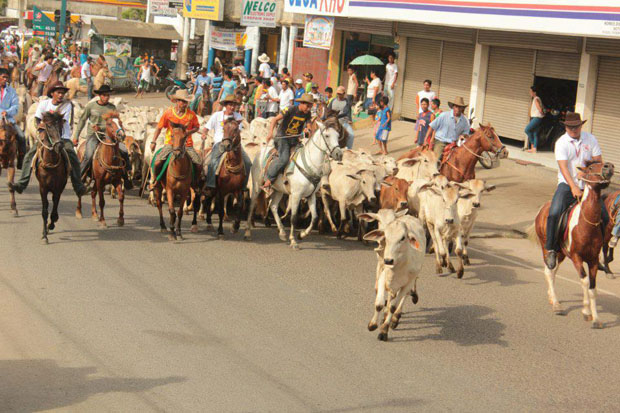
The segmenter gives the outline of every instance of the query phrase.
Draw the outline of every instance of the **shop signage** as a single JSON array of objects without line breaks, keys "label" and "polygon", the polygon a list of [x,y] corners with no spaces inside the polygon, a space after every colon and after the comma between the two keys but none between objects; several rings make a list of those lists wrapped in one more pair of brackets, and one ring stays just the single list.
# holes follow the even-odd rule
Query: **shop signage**
[{"label": "shop signage", "polygon": [[177,14],[177,9],[182,7],[182,3],[177,7],[171,7],[169,0],[149,0],[150,8],[150,14],[154,16],[162,16],[175,17]]},{"label": "shop signage", "polygon": [[37,6],[33,6],[33,35],[40,37],[54,37],[56,33],[56,27],[55,22],[43,13]]},{"label": "shop signage", "polygon": [[104,36],[104,55],[106,56],[127,57],[131,56],[131,52],[132,42],[131,38],[117,37],[112,37]]},{"label": "shop signage", "polygon": [[210,47],[217,50],[230,51],[234,51],[246,49],[247,39],[247,35],[245,29],[233,29],[221,28],[212,26],[210,30]]},{"label": "shop signage", "polygon": [[334,24],[334,17],[324,16],[306,16],[304,33],[303,46],[306,47],[325,49],[329,50],[331,47]]},{"label": "shop signage", "polygon": [[276,16],[277,4],[275,0],[243,0],[242,5],[242,14],[240,24],[244,26],[272,27],[276,27]]},{"label": "shop signage", "polygon": [[183,0],[183,17],[211,20],[219,21],[223,20],[224,4],[224,0]]},{"label": "shop signage", "polygon": [[348,8],[349,0],[284,0],[285,8],[285,12],[315,15],[344,16],[348,16]]}]

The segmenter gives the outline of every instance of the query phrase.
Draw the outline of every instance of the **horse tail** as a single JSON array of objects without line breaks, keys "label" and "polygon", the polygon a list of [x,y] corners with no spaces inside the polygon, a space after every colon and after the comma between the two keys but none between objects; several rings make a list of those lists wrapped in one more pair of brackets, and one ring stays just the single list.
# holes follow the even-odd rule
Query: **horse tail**
[{"label": "horse tail", "polygon": [[540,245],[540,240],[537,234],[536,230],[536,226],[535,222],[534,222],[526,228],[526,232],[528,240],[533,243]]}]

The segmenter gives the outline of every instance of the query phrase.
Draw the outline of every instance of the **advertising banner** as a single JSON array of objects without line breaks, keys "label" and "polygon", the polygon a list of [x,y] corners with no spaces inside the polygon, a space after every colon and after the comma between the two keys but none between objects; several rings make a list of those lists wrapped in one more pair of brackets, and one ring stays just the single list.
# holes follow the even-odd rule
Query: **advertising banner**
[{"label": "advertising banner", "polygon": [[334,27],[334,17],[324,16],[306,16],[305,25],[303,44],[304,47],[309,47],[329,50],[331,46]]},{"label": "advertising banner", "polygon": [[224,4],[224,0],[183,0],[183,17],[219,21],[223,20]]},{"label": "advertising banner", "polygon": [[217,50],[228,51],[235,51],[246,48],[247,40],[247,35],[244,29],[232,29],[220,28],[212,26],[210,32],[210,47]]},{"label": "advertising banner", "polygon": [[150,0],[150,14],[154,16],[160,16],[175,17],[177,14],[177,9],[182,7],[182,3],[177,7],[171,7],[169,0]]},{"label": "advertising banner", "polygon": [[117,37],[110,37],[106,36],[104,39],[104,55],[106,56],[127,57],[131,56],[131,48],[132,42],[131,38]]},{"label": "advertising banner", "polygon": [[285,8],[285,12],[315,15],[344,16],[344,17],[348,16],[349,0],[284,0]]},{"label": "advertising banner", "polygon": [[276,27],[276,16],[277,4],[275,0],[243,0],[242,5],[242,14],[240,24],[244,26],[271,27]]},{"label": "advertising banner", "polygon": [[33,35],[39,37],[55,37],[56,26],[53,20],[44,14],[37,6],[33,6]]}]

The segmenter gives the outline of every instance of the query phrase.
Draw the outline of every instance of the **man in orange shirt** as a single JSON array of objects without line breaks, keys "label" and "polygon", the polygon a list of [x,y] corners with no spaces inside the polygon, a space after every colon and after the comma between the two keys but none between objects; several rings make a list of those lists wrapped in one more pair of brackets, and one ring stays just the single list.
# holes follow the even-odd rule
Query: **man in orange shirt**
[{"label": "man in orange shirt", "polygon": [[156,175],[156,171],[159,171],[162,165],[173,150],[172,143],[172,123],[184,125],[188,136],[186,140],[186,152],[195,166],[197,171],[201,171],[202,167],[202,160],[198,153],[194,149],[192,137],[193,133],[197,132],[199,128],[199,122],[196,114],[188,108],[188,104],[192,101],[193,96],[189,95],[187,90],[178,90],[170,98],[174,105],[165,111],[160,119],[150,145],[151,151],[155,150],[157,139],[164,128],[165,130],[164,146],[157,155],[152,173],[152,178],[151,183],[153,183]]}]

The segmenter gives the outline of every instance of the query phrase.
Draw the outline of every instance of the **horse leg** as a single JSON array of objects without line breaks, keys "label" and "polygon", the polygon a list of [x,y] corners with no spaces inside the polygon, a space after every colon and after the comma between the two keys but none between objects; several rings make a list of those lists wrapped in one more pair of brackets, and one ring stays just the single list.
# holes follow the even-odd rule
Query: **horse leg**
[{"label": "horse leg", "polygon": [[191,230],[192,233],[197,233],[198,231],[197,218],[199,211],[201,208],[201,196],[200,192],[196,192],[192,204],[193,216]]},{"label": "horse leg", "polygon": [[214,197],[211,192],[211,194],[206,195],[205,199],[203,203],[203,209],[206,210],[206,215],[207,231],[214,231],[214,228],[212,224],[212,205]]},{"label": "horse leg", "polygon": [[[599,329],[603,328],[603,325],[598,316],[597,305],[596,277],[598,269],[598,260],[588,263],[589,277],[587,277],[588,283],[588,295],[590,307],[590,311],[592,323],[592,328]],[[582,283],[585,287],[585,283],[582,279]]]},{"label": "horse leg", "polygon": [[305,230],[300,233],[300,239],[303,239],[310,234],[318,218],[318,215],[316,201],[317,201],[316,196],[316,191],[308,199],[308,206],[310,210],[311,216],[311,221],[309,225]]},{"label": "horse leg", "polygon": [[117,220],[117,224],[120,226],[124,226],[124,196],[125,198],[124,189],[122,183],[118,182],[120,183],[116,186],[117,194],[118,192],[119,210],[119,215]]},{"label": "horse leg", "polygon": [[223,238],[224,233],[223,231],[224,211],[225,205],[224,205],[226,198],[227,197],[223,196],[218,190],[218,192],[216,196],[216,207],[218,211],[218,215],[219,219],[217,234],[218,234],[218,238]]},{"label": "horse leg", "polygon": [[286,241],[286,233],[283,224],[279,215],[278,208],[280,202],[283,196],[283,194],[279,192],[275,192],[271,197],[269,207],[273,215],[277,225],[279,233],[279,237],[282,241]]},{"label": "horse leg", "polygon": [[167,229],[163,218],[162,203],[163,203],[162,198],[162,191],[159,187],[159,183],[158,185],[154,190],[155,202],[156,200],[156,205],[158,209],[160,220],[160,229],[161,233],[167,233]]},{"label": "horse leg", "polygon": [[102,183],[98,188],[99,204],[100,212],[99,223],[100,227],[104,228],[108,226],[107,225],[105,221],[104,213],[105,199],[105,187]]},{"label": "horse leg", "polygon": [[77,203],[75,215],[77,219],[81,219],[83,218],[82,213],[82,203],[81,196],[78,196],[78,201]]},{"label": "horse leg", "polygon": [[59,218],[59,216],[58,211],[60,198],[62,191],[57,192],[59,193],[53,192],[52,197],[52,202],[53,202],[51,214],[50,219],[50,223],[47,230],[51,231],[56,228],[55,227],[55,222],[57,222]]},{"label": "horse leg", "polygon": [[182,232],[181,228],[182,218],[184,214],[184,205],[185,207],[187,201],[191,195],[189,195],[189,196],[183,199],[182,200],[179,207],[177,212],[176,229],[176,235],[179,240],[183,240]]},{"label": "horse leg", "polygon": [[[15,193],[14,191],[10,191],[10,207],[12,212],[14,216],[18,216],[18,212],[17,210],[15,197]],[[14,183],[15,169],[14,165],[8,168],[7,173],[7,178],[9,183]]]},{"label": "horse leg", "polygon": [[[545,276],[548,284],[548,297],[551,304],[553,312],[558,315],[563,315],[563,311],[556,294],[554,285],[555,279],[556,274],[559,267],[559,262],[555,268],[551,271],[545,264],[544,269]],[[585,291],[584,294],[588,294]]]},{"label": "horse leg", "polygon": [[238,231],[240,226],[240,222],[242,217],[243,206],[244,202],[243,191],[239,190],[236,194],[233,194],[233,196],[236,201],[236,206],[234,201],[233,203],[234,211],[235,213],[235,217],[232,228],[231,232],[235,235]]},{"label": "horse leg", "polygon": [[95,183],[95,187],[92,189],[91,194],[91,202],[92,200],[91,209],[91,216],[92,220],[97,221],[99,220],[96,207],[96,199],[98,188],[97,183]]},{"label": "horse leg", "polygon": [[[172,190],[166,191],[166,195],[168,203],[168,207],[170,218],[169,227],[169,240],[174,242],[177,238],[175,229],[176,217],[176,213],[174,209],[174,194]],[[182,204],[181,207],[182,209]]]},{"label": "horse leg", "polygon": [[299,248],[295,238],[295,225],[297,221],[298,217],[298,213],[299,205],[301,200],[301,196],[297,193],[292,193],[289,197],[289,206],[291,214],[290,223],[291,228],[289,238],[291,248],[297,249]]},{"label": "horse leg", "polygon": [[47,226],[48,216],[48,212],[49,202],[47,198],[47,191],[42,188],[40,190],[40,194],[42,202],[42,213],[43,225],[42,242],[46,245],[48,242],[48,230]]},{"label": "horse leg", "polygon": [[256,207],[258,195],[257,191],[253,191],[250,200],[250,205],[248,211],[247,219],[245,227],[244,240],[251,240],[251,230],[253,222],[252,219]]}]

